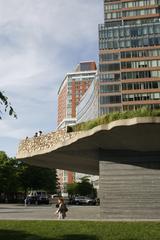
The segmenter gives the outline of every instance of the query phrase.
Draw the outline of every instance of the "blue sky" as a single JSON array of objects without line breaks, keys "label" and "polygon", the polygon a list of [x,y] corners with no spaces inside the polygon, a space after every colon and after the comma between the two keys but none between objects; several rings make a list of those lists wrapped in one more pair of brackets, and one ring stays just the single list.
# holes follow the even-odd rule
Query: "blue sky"
[{"label": "blue sky", "polygon": [[80,61],[94,60],[98,61],[98,24],[103,22],[103,0],[0,0],[0,90],[5,92],[17,113],[19,119],[14,119],[5,114],[0,122],[0,150],[4,151],[10,156],[15,156],[19,141],[27,136],[32,137],[36,131],[42,130],[45,133],[55,130],[57,125],[57,91],[66,73],[71,72]]}]

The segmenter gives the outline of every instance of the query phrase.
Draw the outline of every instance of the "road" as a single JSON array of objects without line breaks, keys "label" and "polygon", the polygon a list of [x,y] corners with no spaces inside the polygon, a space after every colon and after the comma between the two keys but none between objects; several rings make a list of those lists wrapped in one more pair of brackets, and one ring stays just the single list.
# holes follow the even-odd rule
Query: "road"
[{"label": "road", "polygon": [[[42,205],[34,206],[36,205],[25,206],[21,204],[0,204],[0,219],[2,220],[6,219],[27,220],[48,220],[57,219],[57,215],[55,213],[56,209],[55,205]],[[84,220],[91,220],[100,219],[99,212],[99,206],[72,206],[70,205],[66,207],[70,210],[67,213],[67,219],[70,220],[79,220],[77,219]]]}]

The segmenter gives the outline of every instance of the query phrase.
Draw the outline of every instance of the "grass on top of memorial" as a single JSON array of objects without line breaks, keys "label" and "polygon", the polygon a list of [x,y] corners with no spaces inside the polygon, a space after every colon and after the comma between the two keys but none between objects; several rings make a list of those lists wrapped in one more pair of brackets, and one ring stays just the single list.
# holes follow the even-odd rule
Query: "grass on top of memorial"
[{"label": "grass on top of memorial", "polygon": [[86,221],[70,221],[66,220],[52,221],[32,221],[4,220],[0,220],[0,239],[11,240],[20,240],[24,239],[31,240],[160,240],[160,222],[124,222]]},{"label": "grass on top of memorial", "polygon": [[80,123],[73,126],[68,126],[68,131],[82,131],[91,129],[99,125],[107,124],[113,121],[125,119],[129,119],[137,117],[160,117],[160,109],[148,109],[145,107],[143,107],[137,110],[130,111],[116,112],[110,113],[89,121]]}]

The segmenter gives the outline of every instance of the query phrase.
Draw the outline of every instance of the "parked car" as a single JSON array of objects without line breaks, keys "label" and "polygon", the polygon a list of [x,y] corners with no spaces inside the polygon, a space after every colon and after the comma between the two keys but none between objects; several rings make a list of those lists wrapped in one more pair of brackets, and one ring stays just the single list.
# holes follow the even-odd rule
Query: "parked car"
[{"label": "parked car", "polygon": [[72,204],[81,205],[96,205],[96,200],[85,196],[76,196],[76,197],[72,199]]},{"label": "parked car", "polygon": [[31,191],[27,196],[25,200],[25,203],[28,204],[37,204],[35,205],[42,204],[49,204],[49,199],[47,193],[48,192],[42,191]]}]

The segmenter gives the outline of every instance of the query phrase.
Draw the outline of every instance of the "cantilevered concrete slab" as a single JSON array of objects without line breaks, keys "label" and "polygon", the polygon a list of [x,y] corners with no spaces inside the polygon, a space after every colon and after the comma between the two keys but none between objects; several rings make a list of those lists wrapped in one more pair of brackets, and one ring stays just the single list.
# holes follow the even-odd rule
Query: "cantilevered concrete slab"
[{"label": "cantilevered concrete slab", "polygon": [[90,174],[100,174],[100,182],[101,218],[114,219],[130,218],[137,219],[160,219],[160,160],[160,117],[141,117],[137,118],[115,121],[105,125],[98,126],[90,130],[81,132],[66,133],[64,130],[39,137],[25,140],[21,142],[17,154],[17,158],[34,165],[55,168],[63,169]]},{"label": "cantilevered concrete slab", "polygon": [[143,118],[137,118],[115,121],[105,125],[101,125],[87,131],[68,133],[63,130],[51,133],[35,138],[24,140],[20,143],[17,155],[17,159],[22,159],[30,164],[52,168],[56,168],[63,169],[91,174],[99,174],[99,161],[105,153],[105,159],[116,161],[120,159],[137,156],[146,156],[155,155],[160,156],[160,117],[145,117]]}]

